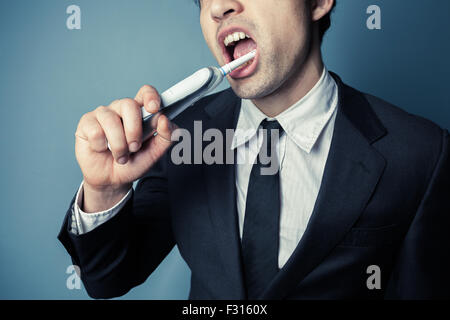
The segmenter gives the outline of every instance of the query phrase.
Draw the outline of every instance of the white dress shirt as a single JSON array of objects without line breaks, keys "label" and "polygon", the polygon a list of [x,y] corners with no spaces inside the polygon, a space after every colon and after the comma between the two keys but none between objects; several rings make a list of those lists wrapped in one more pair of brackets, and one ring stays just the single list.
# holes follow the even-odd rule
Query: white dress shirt
[{"label": "white dress shirt", "polygon": [[305,230],[313,210],[319,190],[332,138],[338,98],[336,83],[325,68],[319,81],[309,93],[298,102],[274,118],[269,118],[264,114],[249,100],[242,100],[242,106],[232,146],[237,149],[236,181],[238,214],[241,240],[243,230],[247,192],[251,170],[258,154],[263,140],[259,135],[259,126],[264,119],[277,120],[285,132],[281,137],[277,146],[277,150],[280,167],[280,189],[281,193],[279,255],[278,260],[279,268],[283,267],[298,244]]},{"label": "white dress shirt", "polygon": [[83,184],[82,182],[77,193],[74,204],[72,210],[72,217],[71,232],[74,234],[79,235],[87,233],[91,231],[103,223],[107,221],[117,214],[124,206],[131,196],[131,188],[128,192],[115,206],[107,210],[101,212],[93,213],[86,213],[81,210],[82,205],[83,201]]},{"label": "white dress shirt", "polygon": [[[269,118],[260,111],[250,100],[243,99],[239,117],[231,148],[237,150],[236,179],[238,220],[241,240],[244,224],[246,197],[250,173],[262,142],[258,128],[264,119],[277,120],[282,127],[285,133],[280,139],[276,147],[280,166],[280,186],[281,190],[279,268],[283,267],[293,252],[303,235],[315,205],[331,143],[338,102],[338,86],[325,67],[322,75],[317,83],[302,99],[274,118]],[[131,190],[115,207],[100,213],[85,213],[80,209],[82,190],[81,184],[73,209],[73,216],[72,232],[76,234],[82,234],[92,230],[112,217],[122,208],[131,195]]]}]

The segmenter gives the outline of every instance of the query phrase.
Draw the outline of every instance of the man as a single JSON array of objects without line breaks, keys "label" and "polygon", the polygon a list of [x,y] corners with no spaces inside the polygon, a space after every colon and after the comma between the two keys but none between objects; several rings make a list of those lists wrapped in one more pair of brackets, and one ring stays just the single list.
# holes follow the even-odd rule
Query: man
[{"label": "man", "polygon": [[[379,99],[352,89],[324,67],[320,51],[321,39],[328,26],[334,0],[201,0],[200,21],[205,40],[220,65],[255,49],[258,53],[253,62],[227,77],[232,88],[205,98],[176,118],[175,124],[193,134],[199,122],[203,131],[216,128],[225,135],[226,129],[236,129],[232,141],[224,146],[224,152],[232,150],[236,160],[248,156],[250,161],[205,164],[175,163],[171,135],[177,127],[162,116],[158,118],[157,136],[142,143],[141,105],[150,113],[158,112],[159,94],[150,86],[142,87],[134,99],[122,99],[83,115],[76,132],[76,156],[85,178],[69,209],[59,237],[78,266],[87,291],[93,298],[107,298],[122,295],[145,280],[176,244],[192,272],[190,299],[253,299],[448,298],[450,259],[450,201],[449,133],[428,121],[411,115]],[[275,173],[264,175],[261,154],[268,150],[278,167]],[[261,128],[280,133],[276,140]],[[131,184],[139,179],[134,192]]]}]

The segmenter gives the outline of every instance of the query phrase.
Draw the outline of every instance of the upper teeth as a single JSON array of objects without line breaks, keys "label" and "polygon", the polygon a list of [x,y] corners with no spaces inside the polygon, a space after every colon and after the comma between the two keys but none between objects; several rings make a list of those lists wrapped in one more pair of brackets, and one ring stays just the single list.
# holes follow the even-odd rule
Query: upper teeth
[{"label": "upper teeth", "polygon": [[238,41],[246,38],[250,38],[250,36],[243,32],[235,32],[225,37],[224,42],[225,46],[229,46],[229,45],[233,44]]}]

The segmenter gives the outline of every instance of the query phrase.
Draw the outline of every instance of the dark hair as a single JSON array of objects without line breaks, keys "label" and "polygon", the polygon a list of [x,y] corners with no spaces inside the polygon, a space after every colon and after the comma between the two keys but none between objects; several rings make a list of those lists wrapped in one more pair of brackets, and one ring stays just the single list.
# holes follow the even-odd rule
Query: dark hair
[{"label": "dark hair", "polygon": [[[318,23],[319,23],[319,32],[320,40],[322,40],[327,30],[330,28],[331,24],[331,14],[336,5],[337,0],[335,0],[332,8],[329,13],[320,19]],[[200,0],[193,0],[196,5],[200,7]]]}]

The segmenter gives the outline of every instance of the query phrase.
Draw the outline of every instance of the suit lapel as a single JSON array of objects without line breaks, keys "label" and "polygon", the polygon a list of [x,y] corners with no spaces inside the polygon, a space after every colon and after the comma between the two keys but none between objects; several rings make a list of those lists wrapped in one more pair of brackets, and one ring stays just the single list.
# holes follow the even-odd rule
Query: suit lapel
[{"label": "suit lapel", "polygon": [[290,258],[271,283],[262,296],[263,299],[282,299],[289,295],[310,272],[322,261],[343,238],[357,220],[363,210],[376,186],[385,166],[385,159],[370,145],[376,140],[383,136],[386,132],[362,94],[344,85],[337,76],[333,74],[338,84],[339,96],[339,102],[333,137],[321,185],[314,209],[306,230],[301,240]]},{"label": "suit lapel", "polygon": [[[231,299],[246,299],[246,292],[243,277],[243,272],[237,210],[236,205],[235,172],[235,168],[234,164],[202,165],[207,192],[208,204],[210,209],[209,212],[216,236],[215,240],[218,245],[218,253],[221,257],[224,272],[228,272],[227,277],[233,290],[236,295]],[[203,130],[214,128],[218,129],[225,135],[226,129],[235,129],[240,109],[240,99],[229,89],[206,107],[205,110],[209,116],[209,119],[203,123]],[[224,144],[223,156],[226,152],[225,148],[230,148],[229,141]]]}]

